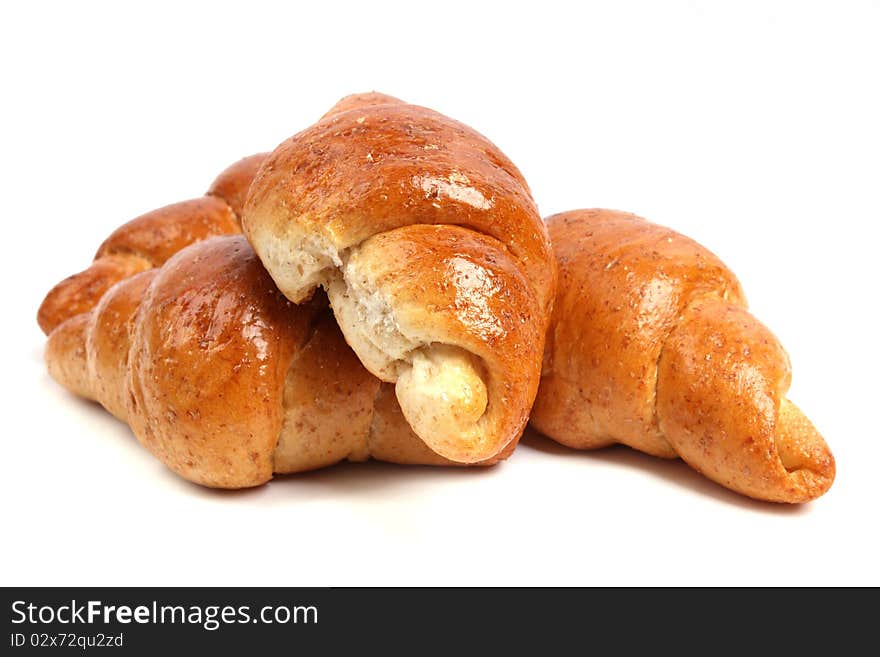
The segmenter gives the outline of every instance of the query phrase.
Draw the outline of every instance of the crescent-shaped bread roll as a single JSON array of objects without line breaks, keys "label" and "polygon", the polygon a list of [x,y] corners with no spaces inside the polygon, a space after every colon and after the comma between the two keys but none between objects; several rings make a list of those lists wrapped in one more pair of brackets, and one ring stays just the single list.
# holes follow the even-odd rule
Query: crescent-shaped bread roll
[{"label": "crescent-shaped bread roll", "polygon": [[285,141],[265,161],[253,183],[241,220],[244,232],[282,292],[295,303],[303,302],[323,286],[345,338],[368,370],[381,380],[393,384],[402,412],[418,436],[437,453],[457,462],[472,463],[491,458],[517,441],[523,429],[537,389],[545,333],[554,296],[556,270],[546,231],[522,174],[500,150],[476,131],[439,113],[375,93],[346,97],[316,124]]},{"label": "crescent-shaped bread roll", "polygon": [[793,503],[809,501],[826,492],[833,482],[836,464],[824,440],[803,413],[785,396],[790,384],[790,360],[774,335],[747,310],[744,294],[734,274],[711,252],[684,236],[630,214],[606,210],[579,210],[552,216],[547,221],[559,265],[560,283],[546,350],[542,382],[530,421],[537,430],[565,445],[588,450],[619,442],[660,457],[680,457],[695,469],[724,486],[757,499]]},{"label": "crescent-shaped bread roll", "polygon": [[[131,427],[140,442],[174,472],[191,481],[211,487],[240,488],[264,484],[275,473],[292,473],[319,468],[345,460],[361,461],[371,457],[397,463],[442,465],[451,463],[431,450],[415,435],[401,413],[390,387],[369,374],[346,344],[321,294],[300,307],[289,302],[277,289],[242,235],[204,239],[180,251],[160,268],[143,271],[110,287],[93,309],[70,318],[51,333],[45,354],[49,372],[57,381],[79,395],[97,401]],[[509,452],[502,452],[490,462],[505,458]]]}]

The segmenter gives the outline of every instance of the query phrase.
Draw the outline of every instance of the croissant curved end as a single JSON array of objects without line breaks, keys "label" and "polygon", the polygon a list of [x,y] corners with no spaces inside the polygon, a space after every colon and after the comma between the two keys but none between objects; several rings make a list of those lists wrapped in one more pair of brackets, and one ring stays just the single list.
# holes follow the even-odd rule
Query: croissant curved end
[{"label": "croissant curved end", "polygon": [[86,269],[59,282],[49,291],[38,309],[37,320],[40,327],[47,336],[57,327],[65,321],[75,316],[89,311],[95,306],[109,288],[119,281],[151,267],[151,263],[143,258],[131,255],[108,255],[97,259]]},{"label": "croissant curved end", "polygon": [[94,392],[88,374],[85,347],[85,335],[90,317],[90,313],[80,313],[63,322],[51,331],[45,349],[45,360],[49,374],[57,382],[78,396],[88,399],[94,399]]},{"label": "croissant curved end", "polygon": [[377,247],[373,240],[339,251],[329,241],[316,234],[296,236],[297,248],[291,249],[288,242],[268,237],[262,241],[264,259],[271,262],[277,285],[288,298],[300,301],[308,297],[317,285],[324,287],[346,342],[353,348],[368,371],[382,381],[393,383],[402,412],[415,433],[438,455],[459,463],[476,463],[495,456],[500,448],[495,431],[487,430],[487,412],[490,395],[481,359],[464,348],[441,340],[432,331],[431,323],[423,324],[403,321],[388,296],[375,267]]},{"label": "croissant curved end", "polygon": [[480,419],[484,417],[488,404],[487,386],[478,371],[479,367],[474,357],[462,349],[447,345],[432,345],[414,353],[411,366],[403,369],[397,381],[396,392],[403,414],[413,429],[434,452],[451,460],[462,463],[475,463],[491,457],[498,451],[496,446],[483,440],[484,433],[479,430]]},{"label": "croissant curved end", "polygon": [[780,401],[779,413],[776,424],[775,441],[777,452],[784,468],[789,474],[783,501],[794,502],[806,502],[820,497],[832,486],[836,472],[836,464],[833,456],[824,439],[804,413],[791,401],[783,397]]},{"label": "croissant curved end", "polygon": [[342,271],[333,270],[326,285],[328,296],[346,340],[359,355],[366,369],[381,380],[394,383],[398,401],[404,416],[416,434],[437,454],[458,463],[475,463],[494,456],[499,446],[485,441],[485,433],[479,422],[487,409],[489,393],[481,372],[480,359],[461,347],[432,341],[430,337],[402,329],[391,305],[367,272],[362,273],[356,251],[344,264]]}]

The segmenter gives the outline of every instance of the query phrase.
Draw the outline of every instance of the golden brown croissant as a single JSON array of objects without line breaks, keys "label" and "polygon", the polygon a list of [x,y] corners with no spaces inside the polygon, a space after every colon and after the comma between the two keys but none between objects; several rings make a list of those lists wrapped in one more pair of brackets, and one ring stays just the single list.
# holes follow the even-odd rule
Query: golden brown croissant
[{"label": "golden brown croissant", "polygon": [[199,241],[170,258],[161,268],[144,271],[111,286],[92,310],[72,317],[51,332],[45,353],[49,371],[58,382],[85,398],[96,400],[131,427],[140,442],[173,471],[191,481],[211,487],[238,488],[263,484],[275,473],[293,473],[322,467],[344,460],[364,460],[370,457],[397,463],[450,464],[416,437],[400,412],[391,388],[368,373],[345,343],[322,295],[298,307],[282,296],[242,235],[230,235]]},{"label": "golden brown croissant", "polygon": [[121,226],[108,237],[100,247],[91,266],[87,269],[60,282],[47,295],[38,311],[38,323],[47,335],[66,319],[90,310],[113,284],[137,273],[159,266],[179,250],[195,241],[216,235],[241,232],[239,217],[247,191],[256,171],[267,154],[261,153],[244,158],[224,170],[214,181],[205,196],[163,207],[140,216]]},{"label": "golden brown croissant", "polygon": [[438,453],[457,462],[476,462],[492,457],[519,439],[537,389],[544,339],[555,288],[555,264],[544,226],[523,176],[500,150],[479,133],[434,111],[376,93],[343,98],[321,121],[284,142],[269,156],[255,178],[242,217],[243,230],[281,291],[295,303],[309,298],[318,286],[325,287],[343,334],[369,372],[392,384],[403,412],[416,434]]},{"label": "golden brown croissant", "polygon": [[619,442],[660,457],[681,457],[692,467],[726,487],[757,499],[795,503],[814,499],[829,489],[835,474],[834,458],[820,435],[802,412],[784,396],[790,384],[790,361],[774,335],[747,311],[743,292],[733,273],[712,253],[682,235],[629,214],[605,210],[580,210],[552,216],[547,220],[560,271],[559,289],[548,339],[541,385],[531,419],[534,428],[565,445],[588,450]]}]

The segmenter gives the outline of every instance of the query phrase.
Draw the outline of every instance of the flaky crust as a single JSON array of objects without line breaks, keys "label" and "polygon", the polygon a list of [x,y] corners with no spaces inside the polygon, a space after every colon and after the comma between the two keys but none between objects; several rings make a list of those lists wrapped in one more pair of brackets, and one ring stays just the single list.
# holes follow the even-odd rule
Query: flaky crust
[{"label": "flaky crust", "polygon": [[604,210],[581,210],[555,215],[547,220],[559,264],[560,284],[547,344],[542,381],[530,421],[539,431],[572,448],[591,449],[619,442],[661,457],[680,457],[716,482],[754,498],[783,502],[804,502],[819,496],[831,486],[836,468],[825,442],[806,417],[784,396],[790,384],[790,366],[786,353],[771,332],[750,314],[739,282],[717,257],[695,242],[671,230],[626,213]]},{"label": "flaky crust", "polygon": [[[429,109],[373,93],[346,97],[318,122],[280,145],[266,160],[255,180],[242,217],[243,230],[281,290],[296,303],[310,297],[318,286],[325,287],[345,337],[369,371],[384,381],[395,384],[402,410],[419,435],[444,457],[470,463],[490,458],[520,436],[536,389],[545,330],[554,297],[556,269],[544,226],[522,174],[502,152],[477,131]],[[528,325],[508,334],[514,320]],[[457,263],[475,277],[453,272]]]},{"label": "flaky crust", "polygon": [[130,426],[140,442],[173,471],[191,481],[211,487],[238,488],[264,484],[275,473],[299,472],[330,465],[344,459],[363,460],[372,457],[400,463],[453,464],[427,448],[402,417],[395,399],[363,367],[345,343],[322,295],[297,307],[280,294],[243,235],[217,237],[195,243],[169,259],[163,267],[139,274],[114,285],[92,311],[73,317],[51,333],[45,354],[53,377],[78,395],[98,401]]}]

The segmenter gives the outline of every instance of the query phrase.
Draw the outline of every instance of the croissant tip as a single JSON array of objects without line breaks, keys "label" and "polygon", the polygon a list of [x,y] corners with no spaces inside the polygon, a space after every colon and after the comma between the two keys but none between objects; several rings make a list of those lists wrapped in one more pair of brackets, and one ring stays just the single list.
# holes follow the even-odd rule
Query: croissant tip
[{"label": "croissant tip", "polygon": [[795,503],[811,501],[821,496],[830,489],[836,474],[836,463],[833,455],[824,439],[806,415],[790,400],[783,398],[780,403],[776,437],[775,441],[782,464],[788,473],[788,477],[791,483],[787,492]]}]

